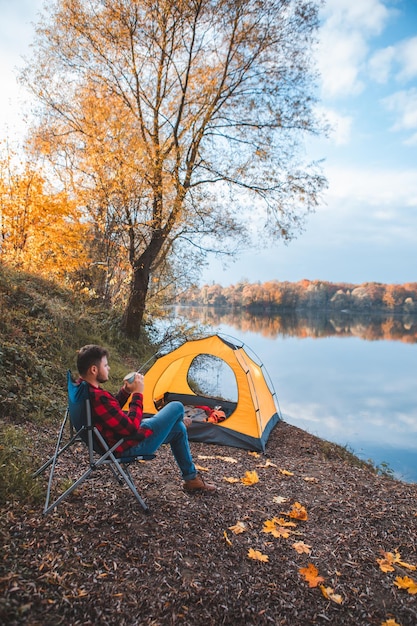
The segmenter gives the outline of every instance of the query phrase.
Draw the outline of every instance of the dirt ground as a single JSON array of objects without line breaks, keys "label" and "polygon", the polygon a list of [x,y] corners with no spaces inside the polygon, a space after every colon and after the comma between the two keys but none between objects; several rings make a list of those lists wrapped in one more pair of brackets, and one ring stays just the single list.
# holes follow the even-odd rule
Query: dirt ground
[{"label": "dirt ground", "polygon": [[[134,464],[131,472],[152,513],[146,516],[127,489],[118,485],[107,468],[98,472],[49,515],[43,516],[41,507],[10,505],[1,511],[0,623],[10,625],[133,626],[216,625],[363,625],[416,626],[417,617],[417,485],[399,482],[355,464],[338,448],[281,421],[270,436],[265,455],[254,455],[241,449],[191,443],[194,458],[205,478],[219,487],[215,495],[186,495],[169,448],[163,447],[152,462]],[[68,467],[75,469],[83,452],[79,448],[70,458]],[[45,446],[45,458],[52,451]]]}]

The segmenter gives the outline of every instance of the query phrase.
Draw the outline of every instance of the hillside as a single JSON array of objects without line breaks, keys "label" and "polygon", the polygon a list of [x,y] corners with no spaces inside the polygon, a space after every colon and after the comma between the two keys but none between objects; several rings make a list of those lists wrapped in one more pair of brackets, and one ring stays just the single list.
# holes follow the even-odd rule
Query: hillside
[{"label": "hillside", "polygon": [[[126,345],[117,334],[114,315],[48,282],[0,269],[0,328],[1,332],[0,389],[1,432],[0,461],[3,471],[0,506],[0,622],[12,626],[90,625],[147,626],[288,625],[305,624],[414,626],[417,622],[417,486],[382,476],[345,450],[280,421],[270,437],[265,455],[254,455],[243,450],[196,443],[190,445],[201,472],[219,487],[214,497],[184,494],[170,449],[163,445],[153,462],[133,465],[131,471],[152,513],[146,517],[126,489],[120,487],[106,470],[87,481],[48,517],[41,515],[47,479],[32,480],[30,473],[52,454],[65,398],[65,370],[74,366],[76,348],[87,342],[105,343],[110,349],[114,386],[131,364],[141,346]],[[64,482],[77,475],[83,447],[72,454],[61,474]],[[246,472],[256,473],[259,481],[245,485]]]}]

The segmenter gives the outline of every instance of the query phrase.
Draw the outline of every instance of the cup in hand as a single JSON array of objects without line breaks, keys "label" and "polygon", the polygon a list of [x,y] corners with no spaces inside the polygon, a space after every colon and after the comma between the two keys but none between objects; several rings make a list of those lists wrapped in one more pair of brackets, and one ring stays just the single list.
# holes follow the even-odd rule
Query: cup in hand
[{"label": "cup in hand", "polygon": [[123,380],[127,382],[129,384],[133,383],[135,379],[136,372],[131,372],[125,376]]}]

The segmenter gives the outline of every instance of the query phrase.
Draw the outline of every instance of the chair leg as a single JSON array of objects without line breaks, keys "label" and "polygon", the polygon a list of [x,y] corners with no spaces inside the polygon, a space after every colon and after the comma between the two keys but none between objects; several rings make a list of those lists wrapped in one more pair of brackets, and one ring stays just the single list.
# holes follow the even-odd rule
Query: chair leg
[{"label": "chair leg", "polygon": [[145,513],[148,514],[150,513],[150,509],[142,498],[139,494],[131,476],[130,471],[126,468],[122,468],[120,463],[115,459],[110,465],[111,468],[119,482],[125,482],[142,508]]}]

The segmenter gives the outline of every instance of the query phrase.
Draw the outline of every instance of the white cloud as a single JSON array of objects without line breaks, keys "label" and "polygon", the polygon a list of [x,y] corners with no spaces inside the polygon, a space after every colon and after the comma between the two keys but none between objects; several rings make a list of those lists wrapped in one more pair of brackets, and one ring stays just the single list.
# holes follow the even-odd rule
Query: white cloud
[{"label": "white cloud", "polygon": [[394,46],[390,46],[386,48],[378,50],[371,58],[369,62],[369,72],[371,79],[381,84],[385,84],[388,80],[391,72],[393,63],[396,55],[396,50]]},{"label": "white cloud", "polygon": [[404,41],[398,46],[398,60],[401,67],[398,78],[405,81],[410,80],[417,77],[417,36]]},{"label": "white cloud", "polygon": [[352,2],[352,0],[327,0],[323,10],[323,16],[335,27],[352,28],[364,31],[373,34],[379,34],[388,20],[389,12],[384,3],[379,0],[362,0],[359,2]]},{"label": "white cloud", "polygon": [[326,202],[330,205],[332,201],[348,200],[350,206],[355,205],[362,206],[366,205],[379,208],[374,214],[377,218],[383,216],[386,222],[386,209],[390,207],[395,211],[397,207],[417,207],[417,169],[399,170],[390,170],[355,168],[340,168],[334,167],[327,170],[327,174],[329,182],[329,198]]},{"label": "white cloud", "polygon": [[[417,88],[411,88],[413,89],[399,91],[390,95],[381,101],[387,110],[394,113],[396,117],[396,121],[392,127],[393,131],[417,131]],[[413,140],[408,140],[408,143],[413,143]],[[413,137],[416,134],[413,132]]]},{"label": "white cloud", "polygon": [[364,85],[359,78],[359,71],[365,57],[367,49],[362,37],[357,33],[344,34],[333,30],[324,28],[322,31],[322,36],[317,55],[319,70],[321,75],[322,89],[324,97],[332,98],[352,94],[360,93],[363,89]]},{"label": "white cloud", "polygon": [[412,80],[417,77],[417,37],[413,37],[379,50],[374,53],[369,62],[369,69],[370,77],[377,82],[383,84],[387,83],[393,74],[398,82],[406,82]]},{"label": "white cloud", "polygon": [[322,80],[323,97],[335,97],[360,93],[365,88],[360,75],[365,63],[368,52],[368,46],[367,39],[371,36],[378,35],[384,27],[389,17],[389,12],[383,3],[378,0],[362,0],[356,3],[349,0],[328,0],[323,11],[323,25],[321,29],[317,58]]}]

